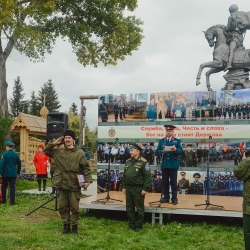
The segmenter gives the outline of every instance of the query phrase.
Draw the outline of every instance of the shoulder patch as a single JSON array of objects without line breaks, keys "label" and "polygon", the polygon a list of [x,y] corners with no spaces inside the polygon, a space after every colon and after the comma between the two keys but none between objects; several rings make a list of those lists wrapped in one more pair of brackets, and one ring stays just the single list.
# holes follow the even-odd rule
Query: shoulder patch
[{"label": "shoulder patch", "polygon": [[131,160],[133,158],[130,158],[126,160],[126,162]]},{"label": "shoulder patch", "polygon": [[148,163],[146,163],[145,166],[146,171],[149,171],[150,169],[150,167]]},{"label": "shoulder patch", "polygon": [[144,162],[148,162],[147,161],[144,157],[141,157],[140,160]]}]

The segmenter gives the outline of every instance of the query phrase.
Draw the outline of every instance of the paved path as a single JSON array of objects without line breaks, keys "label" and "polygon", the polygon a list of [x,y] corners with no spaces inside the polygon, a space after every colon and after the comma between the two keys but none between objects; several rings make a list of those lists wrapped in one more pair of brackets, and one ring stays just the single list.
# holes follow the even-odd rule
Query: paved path
[{"label": "paved path", "polygon": [[[94,181],[93,182],[88,188],[86,191],[82,189],[82,194],[89,196],[96,195],[97,193],[97,183],[98,182]],[[52,188],[47,186],[46,191],[38,191],[38,189],[24,190],[23,193],[37,194],[41,194],[50,193],[52,192]],[[96,180],[97,178],[97,176],[96,175],[92,175],[92,179]]]}]

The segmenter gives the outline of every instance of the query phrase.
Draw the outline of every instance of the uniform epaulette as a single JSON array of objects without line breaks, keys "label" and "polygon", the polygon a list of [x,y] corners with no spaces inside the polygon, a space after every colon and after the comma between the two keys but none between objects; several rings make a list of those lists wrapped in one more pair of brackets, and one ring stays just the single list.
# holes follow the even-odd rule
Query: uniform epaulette
[{"label": "uniform epaulette", "polygon": [[180,140],[180,138],[174,137],[172,138]]},{"label": "uniform epaulette", "polygon": [[196,152],[193,148],[192,151],[192,152]]},{"label": "uniform epaulette", "polygon": [[126,160],[126,162],[131,160],[133,158],[130,158]]},{"label": "uniform epaulette", "polygon": [[144,162],[148,162],[147,161],[144,157],[141,157],[140,160]]}]

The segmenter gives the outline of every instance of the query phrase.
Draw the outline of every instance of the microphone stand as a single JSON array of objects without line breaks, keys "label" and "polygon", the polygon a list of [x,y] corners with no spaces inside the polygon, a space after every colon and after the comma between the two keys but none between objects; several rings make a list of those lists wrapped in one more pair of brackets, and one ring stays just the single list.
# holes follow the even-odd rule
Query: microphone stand
[{"label": "microphone stand", "polygon": [[[111,177],[110,172],[110,159],[111,151],[112,147],[110,145],[109,147],[108,162],[108,185],[107,194],[106,198],[100,199],[98,199],[95,201],[90,202],[93,204],[99,204],[97,203],[105,204],[111,200],[113,201],[117,201],[122,202],[122,200],[119,200],[110,198],[110,181]],[[115,144],[118,140],[116,137],[115,142]]]},{"label": "microphone stand", "polygon": [[197,204],[194,206],[204,206],[204,205],[206,206],[205,209],[206,210],[211,206],[218,209],[222,210],[224,207],[219,205],[211,204],[210,201],[210,197],[209,180],[210,173],[209,168],[209,159],[210,143],[212,138],[213,137],[209,136],[209,148],[207,154],[207,183],[206,187],[207,199],[206,199],[204,204]]},{"label": "microphone stand", "polygon": [[[161,207],[162,203],[164,203],[163,200],[164,184],[163,173],[162,171],[162,180],[161,185],[162,183],[161,191],[160,200],[151,202],[149,202],[149,205],[152,206]],[[162,147],[161,162],[161,167],[163,163],[163,161],[164,149],[165,145],[163,145]],[[165,144],[166,144],[166,137],[163,139],[165,140]]]},{"label": "microphone stand", "polygon": [[[25,215],[28,216],[34,212],[41,208],[43,208],[54,211],[58,211],[58,202],[57,191],[58,193],[57,188],[55,192],[55,193],[52,198],[47,201],[41,205],[34,209],[30,212]],[[56,208],[52,209],[44,206],[53,200],[55,199],[55,207]]]}]

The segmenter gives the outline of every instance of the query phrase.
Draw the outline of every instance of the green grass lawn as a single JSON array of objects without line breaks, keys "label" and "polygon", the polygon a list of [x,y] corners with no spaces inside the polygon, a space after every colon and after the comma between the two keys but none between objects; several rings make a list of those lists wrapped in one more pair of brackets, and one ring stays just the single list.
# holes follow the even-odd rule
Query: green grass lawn
[{"label": "green grass lawn", "polygon": [[[191,249],[238,250],[244,249],[243,232],[241,219],[218,218],[210,217],[173,215],[170,220],[164,217],[164,225],[156,224],[152,227],[150,214],[146,214],[144,227],[142,231],[138,233],[127,230],[126,212],[121,212],[93,210],[86,214],[82,209],[78,235],[61,235],[62,226],[60,217],[57,211],[45,209],[41,208],[28,216],[26,214],[53,197],[48,194],[25,194],[20,191],[27,189],[32,189],[38,187],[36,182],[21,181],[17,183],[17,195],[16,199],[17,205],[11,207],[8,203],[0,205],[0,249],[16,249],[50,249],[57,250],[61,249],[72,250],[94,249],[121,250],[126,249],[141,250],[152,249],[187,250]],[[45,206],[54,210],[55,204],[55,199]]]}]

